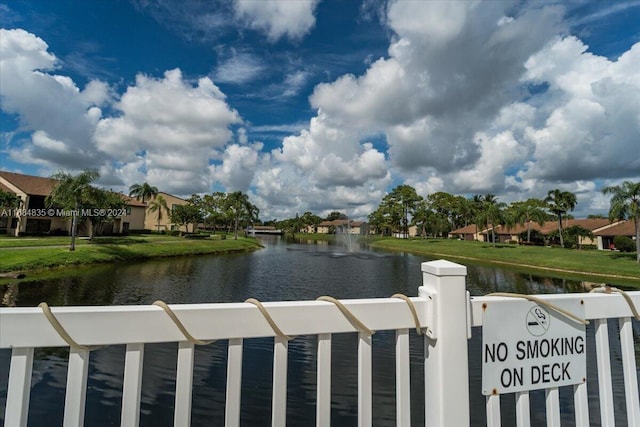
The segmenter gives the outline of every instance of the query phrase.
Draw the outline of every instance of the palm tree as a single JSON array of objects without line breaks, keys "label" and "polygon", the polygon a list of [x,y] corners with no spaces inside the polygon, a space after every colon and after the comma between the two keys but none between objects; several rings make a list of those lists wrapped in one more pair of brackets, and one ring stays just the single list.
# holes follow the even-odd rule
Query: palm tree
[{"label": "palm tree", "polygon": [[476,226],[480,224],[487,227],[487,231],[489,228],[489,224],[491,224],[491,235],[492,244],[495,248],[495,227],[503,223],[504,221],[503,209],[506,207],[505,203],[499,202],[497,198],[494,194],[486,194],[482,200],[481,209],[476,219]]},{"label": "palm tree", "polygon": [[170,211],[166,201],[162,195],[158,195],[155,199],[149,203],[148,210],[152,213],[157,212],[157,231],[161,230],[160,229],[160,222],[163,217],[163,211],[168,215]]},{"label": "palm tree", "polygon": [[560,241],[560,245],[564,247],[562,220],[562,215],[567,213],[569,211],[573,211],[577,203],[576,194],[558,189],[548,191],[548,195],[544,200],[548,205],[548,209],[558,217],[558,228]]},{"label": "palm tree", "polygon": [[129,195],[135,197],[140,200],[140,198],[143,203],[147,200],[157,195],[159,191],[157,187],[149,185],[146,181],[142,184],[134,184],[129,187]]},{"label": "palm tree", "polygon": [[637,262],[640,263],[640,182],[625,181],[622,185],[606,187],[602,190],[604,194],[612,194],[610,205],[609,216],[610,220],[617,219],[624,219],[633,218],[635,229],[635,240],[636,246]]},{"label": "palm tree", "polygon": [[531,233],[531,222],[534,221],[541,226],[544,224],[546,217],[546,213],[544,210],[545,204],[542,200],[531,198],[523,202],[514,202],[511,206],[513,210],[515,223],[524,226],[526,223],[527,231],[527,243],[530,243]]},{"label": "palm tree", "polygon": [[75,177],[68,173],[60,171],[51,177],[59,182],[58,183],[47,198],[47,205],[60,207],[73,212],[71,228],[71,238],[70,251],[74,251],[77,232],[77,221],[79,212],[88,201],[89,203],[92,198],[92,188],[91,183],[99,178],[99,171],[92,169],[87,169]]}]

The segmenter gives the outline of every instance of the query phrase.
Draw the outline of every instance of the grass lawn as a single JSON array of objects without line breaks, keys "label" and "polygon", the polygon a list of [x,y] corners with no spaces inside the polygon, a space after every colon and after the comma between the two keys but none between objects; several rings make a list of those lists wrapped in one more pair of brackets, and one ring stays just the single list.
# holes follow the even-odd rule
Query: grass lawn
[{"label": "grass lawn", "polygon": [[257,249],[261,247],[257,240],[250,238],[244,238],[220,240],[208,239],[187,239],[179,237],[156,235],[143,235],[123,237],[106,237],[98,238],[91,242],[81,240],[75,251],[71,252],[68,248],[70,239],[53,237],[49,238],[39,238],[26,240],[5,238],[0,239],[0,273],[7,272],[38,270],[59,267],[110,262],[139,260],[162,257],[203,254],[245,252]]},{"label": "grass lawn", "polygon": [[555,276],[596,281],[618,283],[640,288],[640,265],[635,260],[635,253],[626,253],[591,250],[581,250],[545,247],[497,244],[495,248],[489,243],[464,241],[449,239],[411,239],[407,240],[386,238],[370,244],[375,248],[407,252],[423,255],[432,258],[442,258],[461,263],[469,262],[508,267],[519,270],[534,271],[547,271]]}]

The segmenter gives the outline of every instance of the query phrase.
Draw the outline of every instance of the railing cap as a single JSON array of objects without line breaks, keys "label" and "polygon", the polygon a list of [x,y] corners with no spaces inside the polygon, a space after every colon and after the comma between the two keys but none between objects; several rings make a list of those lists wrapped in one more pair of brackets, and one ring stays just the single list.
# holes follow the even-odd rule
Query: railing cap
[{"label": "railing cap", "polygon": [[466,276],[467,272],[466,266],[462,265],[449,261],[441,259],[436,261],[424,262],[421,265],[422,272],[437,276]]}]

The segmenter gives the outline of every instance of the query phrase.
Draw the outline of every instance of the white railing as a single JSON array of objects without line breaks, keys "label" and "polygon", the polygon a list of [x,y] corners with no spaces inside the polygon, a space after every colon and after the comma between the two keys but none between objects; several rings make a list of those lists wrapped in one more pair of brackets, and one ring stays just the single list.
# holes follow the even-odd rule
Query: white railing
[{"label": "white railing", "polygon": [[[64,414],[64,426],[83,426],[90,346],[126,344],[121,419],[122,426],[137,426],[139,422],[143,363],[145,343],[178,342],[174,422],[176,426],[190,426],[195,344],[186,339],[178,324],[200,341],[228,340],[225,426],[240,425],[243,338],[274,337],[272,405],[272,426],[284,426],[286,421],[288,336],[312,335],[317,337],[316,426],[329,426],[331,409],[331,350],[332,334],[348,332],[358,333],[358,426],[370,426],[376,422],[372,418],[372,337],[355,319],[371,330],[395,330],[396,374],[396,418],[398,426],[411,426],[410,383],[418,381],[425,390],[425,424],[429,426],[470,426],[468,341],[474,327],[483,325],[482,304],[489,300],[510,305],[514,299],[495,297],[469,297],[465,287],[466,267],[445,261],[422,263],[423,281],[418,297],[410,298],[425,336],[425,378],[412,378],[409,366],[409,334],[415,333],[415,323],[408,302],[395,298],[344,300],[340,301],[355,318],[351,318],[332,303],[323,301],[270,302],[262,305],[284,335],[279,335],[256,305],[248,303],[200,304],[171,305],[171,310],[179,320],[177,325],[160,306],[57,307],[51,311],[62,328],[79,346],[71,346],[69,357]],[[619,318],[627,413],[626,426],[640,426],[637,366],[629,306],[620,295],[570,294],[539,296],[550,301],[579,298],[584,301],[586,317],[596,322],[595,342],[598,359],[598,379],[602,426],[614,426],[611,382],[608,328],[609,319]],[[70,346],[40,308],[0,308],[0,349],[12,348],[4,422],[6,426],[27,426],[34,348]],[[574,386],[576,426],[589,426],[589,413],[586,384]],[[547,389],[547,426],[560,426],[558,389]],[[529,426],[529,393],[521,392],[516,395],[517,426]],[[487,425],[500,426],[500,395],[487,397]],[[640,306],[640,292],[629,292],[636,306]]]}]

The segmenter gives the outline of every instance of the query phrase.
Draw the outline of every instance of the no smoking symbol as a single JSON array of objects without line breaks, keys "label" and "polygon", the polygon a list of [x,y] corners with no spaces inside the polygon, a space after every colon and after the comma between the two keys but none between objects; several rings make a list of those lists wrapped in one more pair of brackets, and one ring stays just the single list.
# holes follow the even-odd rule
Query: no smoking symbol
[{"label": "no smoking symbol", "polygon": [[550,316],[548,312],[543,308],[539,306],[534,306],[527,314],[526,321],[527,329],[531,335],[538,337],[544,335],[549,328],[550,324]]}]

